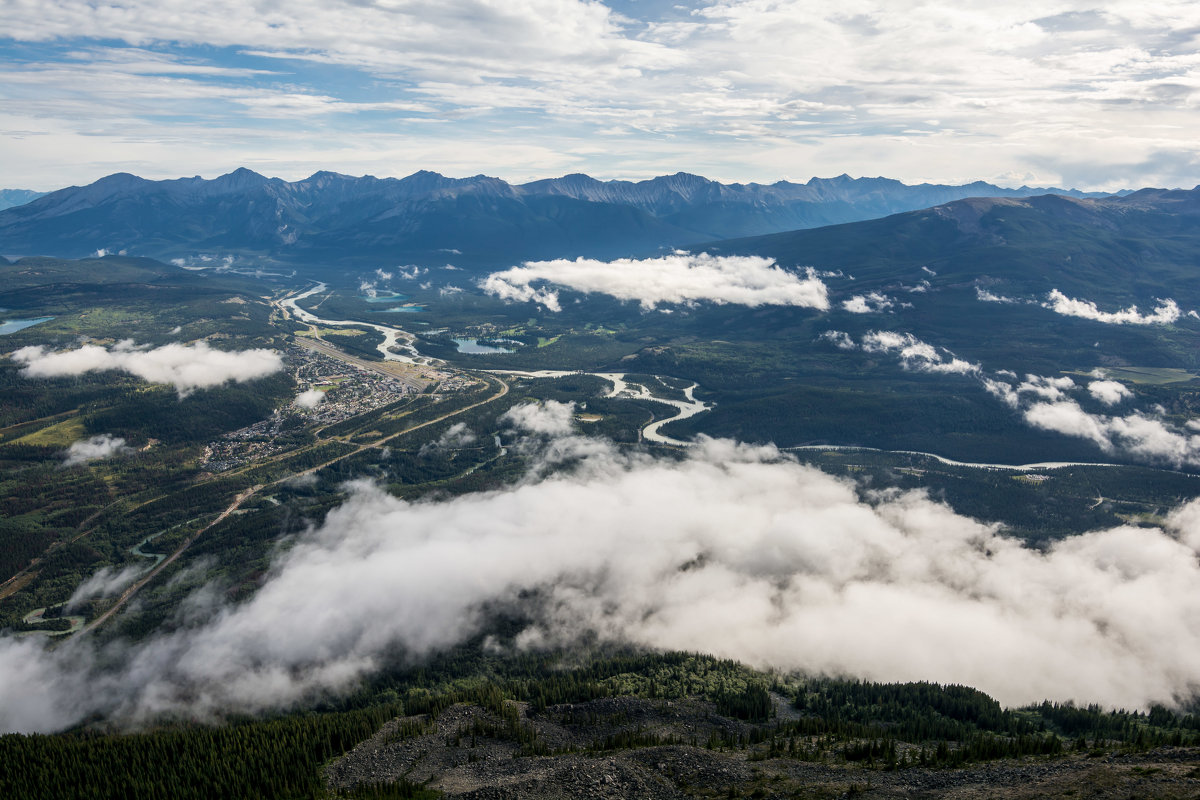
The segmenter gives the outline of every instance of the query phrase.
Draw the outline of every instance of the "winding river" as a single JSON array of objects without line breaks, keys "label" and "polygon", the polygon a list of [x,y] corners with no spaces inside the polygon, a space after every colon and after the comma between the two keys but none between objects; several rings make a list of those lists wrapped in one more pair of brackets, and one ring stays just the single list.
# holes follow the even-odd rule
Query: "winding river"
[{"label": "winding river", "polygon": [[[532,378],[554,378],[578,374],[594,375],[611,383],[612,388],[606,397],[622,397],[651,400],[675,407],[679,411],[674,416],[647,424],[641,431],[642,439],[659,444],[684,447],[693,443],[662,435],[659,431],[662,426],[670,422],[687,418],[707,410],[711,407],[693,396],[698,385],[694,383],[684,390],[685,400],[655,396],[647,387],[638,384],[636,391],[625,380],[626,373],[596,373],[566,370],[542,370],[532,371],[491,369],[485,371],[493,374]],[[320,283],[306,291],[283,299],[280,304],[298,319],[309,324],[336,327],[350,326],[371,328],[382,333],[386,339],[377,348],[385,359],[424,365],[446,363],[440,360],[420,354],[415,345],[416,337],[404,330],[375,323],[347,320],[331,320],[322,318],[300,307],[297,302],[327,290],[327,284]]]},{"label": "winding river", "polygon": [[838,451],[849,452],[858,451],[920,456],[932,459],[944,465],[968,468],[1024,472],[1079,467],[1110,467],[1129,466],[1102,462],[1040,462],[1022,465],[1015,465],[957,461],[936,454],[919,451],[903,450],[887,450],[863,446],[843,445],[805,445],[779,448],[786,451],[810,450],[817,451]]},{"label": "winding river", "polygon": [[299,306],[297,302],[325,291],[328,286],[324,283],[320,283],[305,292],[283,299],[280,304],[298,319],[304,322],[334,327],[365,327],[373,329],[383,334],[385,340],[376,348],[385,360],[391,360],[405,363],[427,365],[445,363],[437,359],[421,355],[415,347],[415,336],[401,329],[369,322],[346,320],[330,320],[321,318]]}]

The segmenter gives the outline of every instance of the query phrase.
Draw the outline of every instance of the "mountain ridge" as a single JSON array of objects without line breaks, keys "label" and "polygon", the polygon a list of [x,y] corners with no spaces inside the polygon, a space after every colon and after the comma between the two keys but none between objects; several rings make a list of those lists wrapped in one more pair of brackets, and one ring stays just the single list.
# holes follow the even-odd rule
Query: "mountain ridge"
[{"label": "mountain ridge", "polygon": [[[84,186],[66,187],[0,213],[0,253],[81,257],[102,250],[165,258],[185,258],[200,253],[220,252],[254,260],[300,263],[394,260],[428,263],[444,263],[446,253],[457,251],[464,263],[490,266],[525,259],[586,256],[604,258],[637,255],[673,247],[876,218],[986,192],[996,196],[1017,196],[1017,191],[979,182],[958,187],[928,184],[910,186],[888,178],[811,178],[807,183],[725,184],[686,172],[639,181],[602,181],[580,173],[514,185],[486,174],[454,179],[425,169],[402,178],[355,177],[323,170],[297,182],[270,178],[244,167],[216,178],[186,177],[158,181],[118,172]],[[1082,198],[1096,195],[1066,192]]]},{"label": "mountain ridge", "polygon": [[809,266],[854,274],[860,289],[886,289],[904,274],[911,283],[936,274],[934,284],[989,286],[995,292],[1041,297],[1053,289],[1082,293],[1095,292],[1112,302],[1152,304],[1156,298],[1168,296],[1200,304],[1194,278],[1200,263],[1200,187],[1189,190],[1144,189],[1121,197],[1077,198],[1045,193],[1023,198],[968,198],[873,220],[710,243],[705,248],[721,254],[752,254],[770,257],[789,267]]}]

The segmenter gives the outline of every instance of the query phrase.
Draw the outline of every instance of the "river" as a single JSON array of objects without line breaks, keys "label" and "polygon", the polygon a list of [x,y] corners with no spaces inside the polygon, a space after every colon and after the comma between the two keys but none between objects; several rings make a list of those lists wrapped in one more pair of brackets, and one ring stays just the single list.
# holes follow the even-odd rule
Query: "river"
[{"label": "river", "polygon": [[[532,378],[554,378],[577,374],[593,375],[612,383],[612,388],[606,397],[625,397],[651,400],[675,407],[679,412],[674,416],[647,424],[640,433],[645,440],[659,444],[683,447],[693,443],[662,435],[659,431],[661,427],[669,422],[688,418],[709,409],[708,405],[693,396],[698,385],[694,383],[684,390],[685,400],[654,396],[647,388],[638,383],[638,391],[633,390],[625,380],[626,373],[589,373],[567,370],[540,370],[532,371],[491,369],[490,373]],[[385,340],[377,348],[385,359],[415,364],[442,364],[446,362],[420,354],[415,345],[416,336],[399,328],[361,321],[324,319],[300,307],[297,302],[326,290],[326,283],[319,283],[310,289],[282,300],[280,304],[299,320],[315,325],[369,327],[384,334]],[[398,347],[404,354],[394,352]]]},{"label": "river", "polygon": [[296,318],[308,323],[336,327],[367,327],[384,334],[384,341],[376,347],[384,359],[412,364],[427,365],[445,363],[439,360],[419,354],[415,346],[415,336],[401,329],[369,322],[348,320],[328,320],[317,316],[299,306],[298,301],[325,291],[328,286],[324,283],[320,283],[307,291],[284,299],[279,303],[288,309]]}]

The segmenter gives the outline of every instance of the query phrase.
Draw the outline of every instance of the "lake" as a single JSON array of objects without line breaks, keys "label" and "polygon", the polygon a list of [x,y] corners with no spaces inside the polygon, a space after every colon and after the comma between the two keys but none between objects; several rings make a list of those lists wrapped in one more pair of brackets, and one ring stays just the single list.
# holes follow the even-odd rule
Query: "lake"
[{"label": "lake", "polygon": [[480,344],[477,339],[471,338],[453,338],[459,352],[466,354],[486,354],[509,353],[515,352],[507,348]]},{"label": "lake", "polygon": [[53,315],[39,318],[23,319],[0,320],[0,335],[10,334],[41,323],[54,319]]}]

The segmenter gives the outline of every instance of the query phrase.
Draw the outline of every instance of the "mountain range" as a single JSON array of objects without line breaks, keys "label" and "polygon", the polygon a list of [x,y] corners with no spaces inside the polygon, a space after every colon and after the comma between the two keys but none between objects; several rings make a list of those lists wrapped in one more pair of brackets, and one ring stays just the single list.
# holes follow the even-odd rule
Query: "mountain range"
[{"label": "mountain range", "polygon": [[23,189],[0,189],[0,210],[22,205],[32,201],[44,195],[46,193]]},{"label": "mountain range", "polygon": [[244,168],[211,180],[198,177],[155,181],[120,172],[86,186],[64,188],[0,212],[0,252],[10,256],[43,255],[79,257],[102,251],[160,258],[190,258],[205,254],[296,265],[406,262],[491,267],[525,259],[582,256],[607,258],[651,253],[661,249],[877,218],[969,197],[1019,197],[1049,192],[1086,199],[1085,193],[1053,189],[1007,189],[981,182],[957,186],[903,183],[885,178],[814,178],[806,183],[724,184],[685,172],[638,182],[602,181],[580,174],[516,185],[483,175],[458,179],[423,170],[401,179],[350,176],[322,171],[295,183],[264,176]]}]

